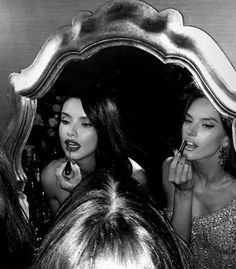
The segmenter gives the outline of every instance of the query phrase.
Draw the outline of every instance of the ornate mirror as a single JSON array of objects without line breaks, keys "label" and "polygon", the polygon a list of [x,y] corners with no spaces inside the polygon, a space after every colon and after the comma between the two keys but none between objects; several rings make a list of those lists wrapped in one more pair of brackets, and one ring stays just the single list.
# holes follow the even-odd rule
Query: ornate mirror
[{"label": "ornate mirror", "polygon": [[[33,144],[39,152],[40,159],[43,164],[47,163],[57,144],[56,130],[62,95],[68,90],[71,82],[92,77],[102,79],[108,82],[118,101],[129,144],[131,157],[147,170],[156,181],[152,183],[158,187],[158,167],[169,150],[165,148],[168,135],[177,131],[182,108],[179,101],[179,97],[183,89],[187,84],[193,78],[218,111],[234,119],[236,115],[236,73],[230,62],[213,39],[203,31],[194,27],[184,25],[182,16],[177,10],[167,9],[160,12],[146,3],[138,0],[115,0],[104,4],[94,12],[80,12],[73,18],[72,25],[62,27],[47,40],[31,65],[19,73],[11,73],[9,80],[9,93],[11,104],[12,116],[4,137],[4,144],[19,182],[25,184],[26,178],[22,165],[22,153],[26,143]],[[236,141],[234,135],[234,145],[236,149]]]}]

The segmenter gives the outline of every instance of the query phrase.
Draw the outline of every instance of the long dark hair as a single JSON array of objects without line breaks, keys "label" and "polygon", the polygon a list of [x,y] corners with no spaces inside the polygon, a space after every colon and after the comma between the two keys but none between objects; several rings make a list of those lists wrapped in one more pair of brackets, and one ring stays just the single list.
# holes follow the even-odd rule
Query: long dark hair
[{"label": "long dark hair", "polygon": [[78,98],[81,100],[83,108],[87,116],[97,131],[98,137],[98,143],[96,151],[96,169],[111,169],[113,172],[118,173],[130,174],[132,173],[130,161],[129,161],[128,157],[126,140],[123,134],[119,111],[115,98],[112,95],[112,91],[111,86],[104,83],[91,80],[83,80],[70,91],[63,99],[63,103],[70,98]]},{"label": "long dark hair", "polygon": [[0,268],[8,269],[23,269],[28,267],[33,257],[33,239],[29,224],[20,205],[18,200],[18,196],[16,188],[16,179],[11,168],[11,166],[4,151],[0,149],[0,258]]}]

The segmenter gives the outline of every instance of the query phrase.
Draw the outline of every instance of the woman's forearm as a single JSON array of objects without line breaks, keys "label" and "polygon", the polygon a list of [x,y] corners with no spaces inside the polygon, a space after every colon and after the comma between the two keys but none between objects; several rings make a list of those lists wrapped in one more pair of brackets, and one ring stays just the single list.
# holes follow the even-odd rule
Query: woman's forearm
[{"label": "woman's forearm", "polygon": [[171,221],[172,225],[175,230],[186,242],[190,242],[191,233],[192,213],[192,211],[193,191],[182,191],[176,188],[175,191],[174,198],[173,213]]}]

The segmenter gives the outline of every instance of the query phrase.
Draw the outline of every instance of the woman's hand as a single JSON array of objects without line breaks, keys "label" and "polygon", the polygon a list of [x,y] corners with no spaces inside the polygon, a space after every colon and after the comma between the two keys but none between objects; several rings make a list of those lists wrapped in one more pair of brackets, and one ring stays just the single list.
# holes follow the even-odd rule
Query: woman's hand
[{"label": "woman's hand", "polygon": [[71,167],[71,171],[69,175],[66,175],[65,173],[65,169],[67,162],[66,160],[66,162],[62,162],[62,164],[56,168],[56,172],[55,172],[57,180],[57,186],[59,186],[61,188],[70,192],[72,192],[75,187],[79,184],[82,178],[81,172],[79,167],[76,163],[72,162],[70,162]]},{"label": "woman's hand", "polygon": [[191,164],[186,158],[186,156],[182,155],[178,152],[174,157],[170,165],[169,169],[168,180],[175,185],[176,188],[182,192],[189,192],[193,190],[194,182],[193,183],[192,172]]}]

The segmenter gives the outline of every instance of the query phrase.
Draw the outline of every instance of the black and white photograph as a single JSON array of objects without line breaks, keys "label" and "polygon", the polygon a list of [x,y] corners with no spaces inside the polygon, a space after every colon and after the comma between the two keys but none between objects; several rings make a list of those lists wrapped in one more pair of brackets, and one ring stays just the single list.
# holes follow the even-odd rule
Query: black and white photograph
[{"label": "black and white photograph", "polygon": [[6,0],[0,0],[0,210],[0,269],[236,269],[236,32],[236,1],[230,0]]}]

